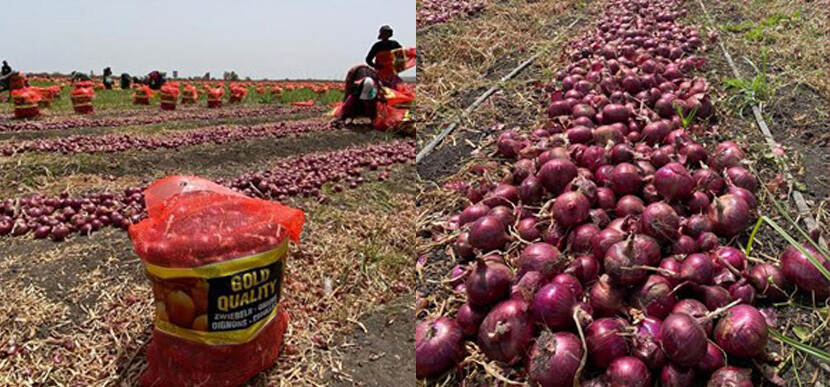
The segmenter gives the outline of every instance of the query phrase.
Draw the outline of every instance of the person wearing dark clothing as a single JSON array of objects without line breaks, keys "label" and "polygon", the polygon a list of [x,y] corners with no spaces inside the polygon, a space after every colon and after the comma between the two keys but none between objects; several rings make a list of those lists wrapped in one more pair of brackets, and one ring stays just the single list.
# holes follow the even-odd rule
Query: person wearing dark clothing
[{"label": "person wearing dark clothing", "polygon": [[128,73],[122,73],[120,79],[120,83],[121,89],[125,90],[129,89],[131,85],[132,79]]},{"label": "person wearing dark clothing", "polygon": [[91,80],[90,76],[82,72],[73,71],[71,75],[72,82],[77,81],[87,81]]},{"label": "person wearing dark clothing", "polygon": [[397,49],[402,47],[397,41],[390,39],[393,35],[393,31],[391,27],[387,25],[385,25],[380,28],[378,39],[380,40],[372,46],[366,58],[366,63],[373,68],[377,68],[375,61],[375,57],[378,52],[387,51]]},{"label": "person wearing dark clothing", "polygon": [[113,82],[111,76],[112,76],[112,72],[110,68],[106,67],[103,71],[103,83],[105,88],[108,89],[112,89]]},{"label": "person wearing dark clothing", "polygon": [[2,68],[0,71],[0,91],[4,91],[9,89],[9,83],[12,72],[11,68],[5,60],[2,63]]},{"label": "person wearing dark clothing", "polygon": [[12,68],[8,65],[7,61],[3,60],[2,63],[2,68],[0,71],[0,76],[4,76],[9,74],[12,72]]},{"label": "person wearing dark clothing", "polygon": [[166,81],[163,74],[158,71],[154,71],[148,74],[148,85],[151,89],[155,90],[159,90],[160,88]]},{"label": "person wearing dark clothing", "polygon": [[342,120],[363,117],[374,119],[377,114],[377,101],[379,100],[378,89],[379,82],[378,82],[375,70],[370,67],[363,65],[359,65],[354,67],[348,72],[345,83],[344,102],[339,114],[338,119]]}]

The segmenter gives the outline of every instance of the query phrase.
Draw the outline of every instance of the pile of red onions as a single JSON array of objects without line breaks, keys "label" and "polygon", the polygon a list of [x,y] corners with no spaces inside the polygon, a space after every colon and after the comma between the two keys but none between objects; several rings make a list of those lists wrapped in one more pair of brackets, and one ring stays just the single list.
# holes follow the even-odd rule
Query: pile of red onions
[{"label": "pile of red onions", "polygon": [[57,138],[42,139],[23,141],[0,145],[0,154],[7,156],[15,154],[30,152],[59,152],[64,154],[105,152],[109,153],[136,150],[149,150],[160,149],[173,150],[183,147],[211,143],[216,145],[245,140],[250,138],[269,137],[277,138],[327,132],[335,129],[326,122],[315,120],[302,120],[300,121],[287,121],[246,126],[234,125],[223,125],[194,129],[178,133],[159,136],[136,136],[128,134],[96,136],[92,135],[76,135]]},{"label": "pile of red onions", "polygon": [[[745,154],[739,145],[728,140],[708,149],[694,139],[712,110],[705,79],[690,76],[705,60],[692,54],[703,45],[699,32],[675,22],[685,14],[677,0],[609,0],[595,30],[571,44],[572,63],[549,86],[548,123],[529,134],[514,130],[501,133],[496,144],[498,157],[513,163],[508,167],[485,165],[468,170],[473,180],[453,187],[464,193],[471,204],[447,221],[447,228],[458,235],[448,252],[460,262],[451,274],[457,295],[467,298],[458,310],[459,334],[476,342],[486,357],[507,366],[523,365],[527,380],[545,386],[571,385],[589,375],[603,375],[588,384],[650,386],[650,380],[673,386],[717,385],[726,380],[747,381],[751,371],[732,367],[764,360],[768,325],[757,304],[784,299],[794,287],[826,298],[830,285],[799,251],[791,247],[783,253],[780,266],[769,264],[750,266],[744,251],[721,244],[746,230],[756,216],[758,180],[743,166]],[[688,116],[694,110],[697,120],[686,129],[677,110]],[[574,335],[581,331],[585,334],[586,354]],[[576,372],[583,354],[588,361],[581,375]],[[507,172],[499,181],[491,181],[496,169]],[[415,357],[418,368],[432,353]],[[830,270],[829,257],[818,258]]]},{"label": "pile of red onions", "polygon": [[119,112],[117,116],[92,118],[75,116],[61,117],[48,117],[43,119],[22,121],[16,120],[8,120],[0,123],[0,132],[40,131],[79,128],[111,127],[154,124],[173,121],[208,120],[216,120],[232,118],[269,117],[283,115],[290,115],[305,112],[321,111],[321,108],[314,108],[291,106],[245,107],[235,106],[218,109],[196,108],[171,111],[159,111],[155,109],[151,111],[143,110],[132,112]]},{"label": "pile of red onions", "polygon": [[483,10],[486,5],[486,0],[424,0],[419,2],[416,17],[416,23],[418,27],[445,22],[454,18],[477,13]]},{"label": "pile of red onions", "polygon": [[[387,143],[367,145],[326,152],[320,152],[284,159],[272,165],[270,169],[242,175],[230,181],[219,179],[215,182],[240,191],[249,196],[257,198],[283,200],[293,196],[315,197],[320,195],[323,184],[331,184],[335,192],[343,191],[346,187],[355,188],[367,181],[363,176],[365,172],[414,161],[415,143],[411,140],[399,140]],[[55,241],[62,241],[74,233],[87,235],[109,226],[124,229],[145,217],[143,187],[130,187],[121,192],[95,192],[71,198],[66,192],[54,198],[36,194],[28,197],[0,200],[0,237],[32,235],[36,239],[50,238]],[[379,182],[388,179],[389,171],[381,171],[376,175]]]}]

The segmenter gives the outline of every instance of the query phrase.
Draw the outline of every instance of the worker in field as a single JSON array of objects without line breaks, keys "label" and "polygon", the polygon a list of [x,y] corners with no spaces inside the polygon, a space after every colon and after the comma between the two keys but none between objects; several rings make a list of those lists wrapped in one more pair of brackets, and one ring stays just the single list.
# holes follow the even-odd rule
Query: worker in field
[{"label": "worker in field", "polygon": [[387,25],[380,27],[378,39],[380,40],[372,46],[366,58],[366,63],[373,68],[377,69],[377,65],[375,62],[375,58],[378,53],[384,51],[389,51],[403,47],[397,41],[390,39],[393,35],[393,31],[391,27]]},{"label": "worker in field", "polygon": [[129,89],[131,85],[132,79],[128,73],[122,73],[120,77],[120,85],[121,89],[125,90]]},{"label": "worker in field", "polygon": [[8,64],[6,60],[2,60],[2,69],[0,69],[0,91],[4,91],[9,89],[9,81],[11,77],[12,72],[12,68]]},{"label": "worker in field", "polygon": [[379,84],[376,73],[371,67],[363,65],[359,65],[352,68],[347,74],[344,91],[344,102],[338,113],[338,120],[344,120],[365,117],[373,120],[377,114],[377,103],[379,96],[378,90]]},{"label": "worker in field", "polygon": [[112,77],[112,72],[110,68],[111,67],[106,67],[103,71],[103,83],[105,88],[108,89],[112,89],[113,82]]},{"label": "worker in field", "polygon": [[165,73],[160,72],[156,70],[148,74],[147,79],[147,84],[151,89],[155,90],[159,90],[166,81],[165,77]]}]

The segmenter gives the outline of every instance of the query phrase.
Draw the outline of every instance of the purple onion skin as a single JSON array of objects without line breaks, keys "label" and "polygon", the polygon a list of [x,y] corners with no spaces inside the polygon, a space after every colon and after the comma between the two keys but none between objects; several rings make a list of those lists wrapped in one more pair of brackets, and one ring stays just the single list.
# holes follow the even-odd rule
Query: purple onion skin
[{"label": "purple onion skin", "polygon": [[528,305],[524,301],[516,300],[508,300],[500,303],[493,308],[481,324],[478,334],[478,343],[482,351],[489,359],[513,365],[521,361],[531,344],[534,334],[534,329],[528,314]]},{"label": "purple onion skin", "polygon": [[775,302],[784,300],[788,298],[787,291],[790,287],[789,283],[781,269],[768,263],[757,265],[750,269],[747,277],[758,293],[762,294],[771,301]]},{"label": "purple onion skin", "polygon": [[699,370],[704,373],[709,374],[722,367],[726,365],[726,360],[723,353],[717,346],[710,342],[707,345],[707,351],[704,357],[696,367]]},{"label": "purple onion skin", "polygon": [[659,194],[668,201],[675,201],[684,199],[690,196],[695,186],[693,178],[682,164],[673,162],[665,165],[656,171],[654,175],[654,184]]},{"label": "purple onion skin", "polygon": [[763,353],[768,337],[768,329],[765,318],[754,306],[740,304],[730,308],[717,324],[714,331],[715,342],[729,355],[741,358],[750,358],[755,357]]},{"label": "purple onion skin", "polygon": [[[780,257],[781,267],[784,276],[790,283],[794,284],[801,290],[807,292],[813,292],[819,297],[826,297],[830,288],[830,283],[809,260],[806,255],[801,253],[798,249],[793,246],[788,246],[782,253]],[[830,260],[822,255],[811,245],[803,243],[802,247],[813,255],[815,259],[830,271]]]},{"label": "purple onion skin", "polygon": [[590,364],[598,368],[607,368],[611,363],[615,359],[625,356],[629,353],[629,344],[626,338],[620,335],[625,326],[621,320],[612,318],[601,318],[593,322],[589,325],[585,334]]},{"label": "purple onion skin", "polygon": [[579,256],[573,260],[566,271],[573,274],[583,284],[589,285],[593,283],[597,280],[600,268],[596,259],[592,256]]},{"label": "purple onion skin", "polygon": [[577,176],[577,166],[567,159],[556,158],[548,161],[541,166],[538,172],[537,176],[549,193],[559,194],[570,181]]},{"label": "purple onion skin", "polygon": [[707,214],[712,224],[712,229],[715,234],[721,237],[731,237],[746,229],[751,220],[751,213],[748,204],[742,199],[734,195],[727,194],[719,197],[712,202],[707,210]]},{"label": "purple onion skin", "polygon": [[558,249],[552,245],[544,242],[537,242],[529,245],[523,250],[517,262],[519,270],[518,275],[522,275],[531,271],[537,271],[547,278],[552,278],[552,276],[561,271],[565,262],[561,259],[560,254]]},{"label": "purple onion skin", "polygon": [[752,305],[754,302],[756,294],[756,291],[754,287],[743,279],[731,285],[728,289],[730,294],[733,299],[738,300],[745,304]]},{"label": "purple onion skin", "polygon": [[684,280],[691,281],[698,284],[703,285],[712,283],[712,279],[714,274],[715,268],[714,264],[708,255],[699,253],[695,253],[687,256],[681,264],[680,278]]},{"label": "purple onion skin", "polygon": [[603,275],[599,279],[591,288],[589,294],[589,298],[590,306],[594,309],[597,316],[609,317],[614,315],[618,312],[623,309],[623,300],[625,295],[621,289],[612,285],[610,280],[607,275]]},{"label": "purple onion skin", "polygon": [[642,231],[646,234],[659,240],[666,241],[674,241],[680,236],[680,218],[672,207],[664,202],[656,202],[650,204],[646,207],[641,215],[641,222],[640,226]]},{"label": "purple onion skin", "polygon": [[663,322],[661,326],[660,337],[661,346],[666,354],[673,363],[685,367],[691,367],[696,365],[706,354],[707,336],[704,330],[692,316],[682,313],[672,313]]},{"label": "purple onion skin", "polygon": [[580,340],[577,336],[569,332],[560,332],[554,333],[543,331],[530,349],[527,366],[529,382],[533,385],[546,386],[572,386],[578,370],[584,353]]},{"label": "purple onion skin", "polygon": [[487,262],[483,259],[479,259],[465,282],[468,302],[474,307],[483,307],[491,305],[507,298],[510,293],[510,288],[513,277],[513,273],[506,265],[495,262]]},{"label": "purple onion skin", "polygon": [[458,258],[463,261],[469,260],[475,257],[475,253],[473,248],[469,241],[469,232],[464,232],[459,235],[456,239],[452,246],[453,251]]},{"label": "purple onion skin", "polygon": [[705,387],[721,387],[725,386],[734,387],[754,387],[751,376],[751,370],[726,366],[715,371],[710,377]]},{"label": "purple onion skin", "polygon": [[661,321],[652,317],[647,317],[637,325],[637,335],[633,338],[632,355],[640,359],[651,369],[660,369],[667,361],[665,354],[660,347],[659,340],[659,334]]},{"label": "purple onion skin", "polygon": [[511,287],[511,299],[518,299],[530,303],[534,295],[537,291],[540,288],[545,284],[546,278],[540,273],[536,271],[529,271],[520,277],[520,279]]},{"label": "purple onion skin", "polygon": [[479,326],[486,316],[486,310],[479,310],[469,305],[469,303],[464,303],[457,312],[456,316],[456,320],[464,336],[469,338],[472,337],[476,337],[478,332]]},{"label": "purple onion skin", "polygon": [[504,247],[508,240],[508,236],[505,232],[505,226],[499,218],[491,215],[486,215],[473,222],[469,232],[469,241],[472,246],[486,252],[487,251],[498,250]]},{"label": "purple onion skin", "polygon": [[681,313],[686,314],[695,318],[704,330],[708,336],[711,332],[713,328],[712,320],[705,317],[709,311],[705,304],[695,299],[683,299],[678,301],[672,310],[672,313]]},{"label": "purple onion skin", "polygon": [[464,357],[463,335],[459,326],[455,321],[446,317],[440,317],[432,321],[424,321],[417,326],[415,334],[416,342],[416,379],[435,378],[445,373],[459,363]]},{"label": "purple onion skin", "polygon": [[677,301],[676,297],[672,292],[673,288],[670,281],[664,277],[659,275],[650,275],[634,295],[635,304],[647,315],[661,319],[665,318],[671,311]]},{"label": "purple onion skin", "polygon": [[638,358],[630,356],[625,356],[613,360],[608,367],[605,374],[606,380],[608,380],[611,386],[620,386],[647,387],[651,386],[651,373],[645,364]]},{"label": "purple onion skin", "polygon": [[576,298],[571,290],[567,285],[555,283],[550,283],[540,288],[534,296],[530,304],[530,313],[534,321],[555,331],[564,329],[570,327],[573,323],[572,308],[576,302]]},{"label": "purple onion skin", "polygon": [[571,227],[583,223],[588,219],[590,207],[590,202],[582,193],[575,191],[569,191],[558,196],[553,205],[552,210],[555,220],[563,227]]},{"label": "purple onion skin", "polygon": [[517,226],[517,232],[522,239],[526,241],[533,241],[539,239],[541,236],[541,232],[538,228],[536,219],[532,218],[526,218],[521,220],[520,220]]},{"label": "purple onion skin", "polygon": [[578,299],[582,298],[583,294],[583,289],[582,284],[579,279],[572,275],[567,273],[562,273],[555,276],[551,282],[551,283],[564,285],[569,288],[574,296]]},{"label": "purple onion skin", "polygon": [[696,373],[694,368],[685,368],[677,366],[671,363],[667,363],[662,369],[660,375],[660,383],[661,387],[690,387],[694,385]]},{"label": "purple onion skin", "polygon": [[459,220],[461,225],[463,225],[474,221],[486,215],[490,211],[490,207],[482,203],[476,203],[469,206],[463,210],[460,214]]}]

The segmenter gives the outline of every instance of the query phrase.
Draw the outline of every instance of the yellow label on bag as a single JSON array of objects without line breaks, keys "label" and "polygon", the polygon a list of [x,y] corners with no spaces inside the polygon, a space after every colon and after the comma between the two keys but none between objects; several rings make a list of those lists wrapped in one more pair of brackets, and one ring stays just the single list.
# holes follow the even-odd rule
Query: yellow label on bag
[{"label": "yellow label on bag", "polygon": [[163,332],[184,339],[210,345],[239,344],[252,340],[278,313],[286,257],[288,249],[287,239],[275,249],[254,255],[196,267],[184,268],[171,268],[145,263],[146,274],[152,283],[156,305],[155,328]]}]

